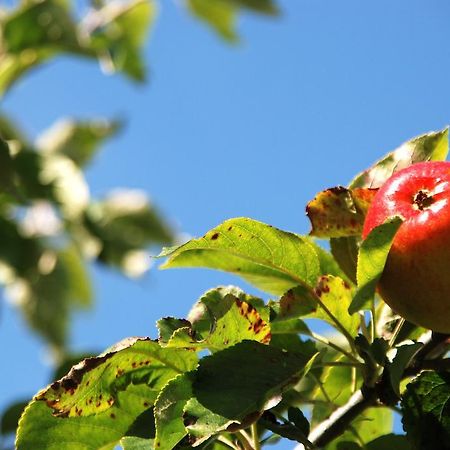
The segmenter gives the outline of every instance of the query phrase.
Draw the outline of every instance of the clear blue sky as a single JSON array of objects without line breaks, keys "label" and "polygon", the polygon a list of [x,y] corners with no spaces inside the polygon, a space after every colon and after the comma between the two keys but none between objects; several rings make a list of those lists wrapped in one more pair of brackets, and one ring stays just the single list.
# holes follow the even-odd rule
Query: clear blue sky
[{"label": "clear blue sky", "polygon": [[[104,77],[95,63],[71,58],[60,59],[29,75],[13,89],[3,103],[3,109],[23,124],[33,137],[63,115],[125,117],[129,123],[118,139],[110,140],[87,173],[93,196],[99,196],[118,186],[145,189],[180,231],[199,236],[228,217],[248,216],[294,232],[307,233],[310,229],[303,210],[307,201],[324,188],[347,183],[358,172],[409,137],[450,124],[450,26],[450,3],[446,0],[376,0],[368,3],[357,0],[284,0],[280,2],[283,13],[279,19],[268,20],[245,15],[239,23],[244,43],[237,46],[226,45],[199,23],[191,19],[176,2],[164,1],[146,50],[146,59],[152,70],[148,85],[134,86],[120,76]],[[145,279],[134,283],[113,272],[95,266],[93,272],[97,297],[95,310],[76,316],[71,340],[74,350],[100,350],[129,335],[156,335],[155,321],[162,316],[184,316],[193,302],[209,287],[226,283],[245,284],[224,274],[198,270],[151,271]],[[0,409],[19,396],[30,396],[48,382],[49,367],[42,363],[45,358],[44,346],[25,329],[20,318],[8,305],[2,305],[0,332],[2,369],[0,375]]]}]

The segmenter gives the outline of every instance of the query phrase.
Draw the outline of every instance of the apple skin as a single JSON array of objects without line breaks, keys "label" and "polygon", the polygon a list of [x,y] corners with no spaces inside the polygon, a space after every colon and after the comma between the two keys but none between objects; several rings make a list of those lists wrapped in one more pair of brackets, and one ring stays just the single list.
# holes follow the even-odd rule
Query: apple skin
[{"label": "apple skin", "polygon": [[450,162],[426,162],[414,164],[395,173],[384,183],[375,196],[368,211],[363,228],[364,239],[374,227],[385,222],[387,218],[397,215],[404,219],[396,234],[382,275],[378,284],[378,291],[383,299],[394,311],[415,324],[440,333],[450,333]]}]

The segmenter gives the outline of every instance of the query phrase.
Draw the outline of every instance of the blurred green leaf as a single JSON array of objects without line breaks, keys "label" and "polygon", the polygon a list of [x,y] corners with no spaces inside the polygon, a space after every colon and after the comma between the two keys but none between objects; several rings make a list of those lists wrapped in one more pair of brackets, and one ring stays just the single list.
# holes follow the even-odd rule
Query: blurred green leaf
[{"label": "blurred green leaf", "polygon": [[395,172],[415,163],[425,161],[444,161],[448,153],[448,128],[439,131],[427,133],[412,139],[404,143],[397,149],[387,155],[368,169],[357,176],[350,184],[350,188],[378,188]]},{"label": "blurred green leaf", "polygon": [[24,400],[15,402],[6,407],[2,414],[0,421],[0,433],[4,436],[15,433],[17,428],[20,417],[25,408],[29,402],[29,399]]},{"label": "blurred green leaf", "polygon": [[258,13],[272,16],[278,14],[278,9],[274,1],[270,0],[188,0],[187,5],[192,14],[210,26],[215,32],[228,41],[237,41],[238,37],[235,30],[237,17],[242,10],[246,10]]},{"label": "blurred green leaf", "polygon": [[450,449],[450,373],[446,372],[424,372],[408,385],[403,397],[401,404],[403,413],[403,427],[414,450],[446,450]]},{"label": "blurred green leaf", "polygon": [[120,190],[112,193],[104,200],[91,204],[85,213],[84,224],[89,233],[97,240],[100,248],[98,256],[99,261],[109,265],[118,267],[130,276],[141,276],[150,266],[150,257],[142,250],[150,245],[171,243],[173,239],[173,233],[150,202],[144,192],[135,190]]},{"label": "blurred green leaf", "polygon": [[97,120],[83,121],[78,121],[65,119],[58,122],[40,136],[38,140],[37,147],[44,153],[50,154],[55,153],[61,154],[71,159],[76,164],[81,167],[85,166],[90,161],[100,145],[108,138],[114,135],[120,128],[122,124],[118,121]]},{"label": "blurred green leaf", "polygon": [[395,234],[402,223],[402,218],[395,217],[388,220],[381,225],[374,228],[363,242],[359,250],[357,272],[358,286],[358,290],[348,310],[351,315],[359,310],[367,308],[374,297],[377,283],[382,274]]},{"label": "blurred green leaf", "polygon": [[318,256],[313,246],[307,240],[295,235],[247,218],[229,219],[217,227],[207,232],[205,236],[199,239],[194,239],[183,245],[175,248],[166,249],[158,256],[168,256],[168,261],[160,268],[187,267],[206,267],[234,273],[239,275],[262,290],[279,295],[297,285],[314,285],[320,272],[320,265]]},{"label": "blurred green leaf", "polygon": [[177,329],[167,343],[167,347],[198,348],[198,349],[207,348],[213,352],[224,349],[244,340],[252,340],[267,344],[269,343],[271,338],[270,327],[262,318],[258,312],[252,305],[241,300],[231,294],[229,294],[220,299],[220,304],[212,305],[210,301],[205,305],[213,316],[211,329],[209,334],[199,341],[195,340],[195,328],[185,327]]},{"label": "blurred green leaf", "polygon": [[361,235],[366,214],[369,207],[377,191],[376,189],[357,188],[352,190],[339,186],[337,187],[328,189],[317,194],[313,200],[308,203],[306,210],[312,225],[311,235],[318,237],[335,238],[350,236],[357,236]]},{"label": "blurred green leaf", "polygon": [[86,26],[95,25],[89,32],[90,36],[90,47],[101,59],[103,66],[106,70],[123,72],[136,81],[145,81],[145,68],[140,55],[140,47],[144,44],[148,29],[156,16],[156,7],[153,1],[145,0],[131,0],[125,3],[117,1],[109,2],[102,8],[93,12],[86,20]]},{"label": "blurred green leaf", "polygon": [[367,450],[388,450],[392,449],[399,450],[411,450],[411,447],[405,435],[397,435],[392,433],[381,436],[370,442],[366,444]]}]

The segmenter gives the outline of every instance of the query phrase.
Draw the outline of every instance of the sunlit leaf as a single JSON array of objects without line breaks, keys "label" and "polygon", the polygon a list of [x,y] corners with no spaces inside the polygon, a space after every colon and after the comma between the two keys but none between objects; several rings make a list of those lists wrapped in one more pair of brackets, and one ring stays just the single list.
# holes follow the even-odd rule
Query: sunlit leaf
[{"label": "sunlit leaf", "polygon": [[319,281],[315,289],[315,293],[320,300],[320,304],[317,304],[316,310],[308,315],[308,317],[321,319],[327,322],[339,331],[343,328],[351,335],[355,335],[359,326],[359,317],[355,315],[350,315],[348,309],[352,301],[352,291],[350,286],[343,280],[338,277],[328,276],[322,276]]},{"label": "sunlit leaf", "polygon": [[186,404],[193,395],[192,390],[192,375],[184,374],[170,381],[163,389],[156,400],[154,413],[155,417],[156,429],[155,448],[162,450],[170,450],[188,433],[184,425],[183,416],[184,408]]},{"label": "sunlit leaf", "polygon": [[394,217],[372,230],[362,244],[359,251],[357,271],[358,290],[349,308],[349,313],[352,314],[360,310],[368,307],[375,294],[376,286],[382,274],[395,234],[402,223],[402,219],[398,217]]},{"label": "sunlit leaf", "polygon": [[162,387],[171,379],[180,373],[191,370],[196,366],[197,358],[195,354],[184,350],[163,348],[156,342],[142,338],[136,338],[119,344],[111,351],[101,356],[84,360],[72,369],[65,377],[55,382],[48,388],[37,395],[36,400],[45,401],[49,407],[53,409],[55,416],[65,417],[88,416],[99,413],[108,409],[117,401],[117,392],[125,389],[130,383],[137,384],[144,383],[150,387],[154,395],[147,398],[148,406],[153,403]]},{"label": "sunlit leaf", "polygon": [[403,417],[402,421],[409,440],[414,450],[436,450],[434,449],[446,450],[450,449],[450,373],[446,372],[422,372],[413,382],[408,385],[402,400]]},{"label": "sunlit leaf", "polygon": [[350,188],[378,188],[395,172],[415,163],[425,161],[442,161],[446,159],[448,152],[448,127],[440,131],[432,132],[419,136],[408,141],[403,144],[397,149],[387,155],[368,169],[357,176],[350,184]]},{"label": "sunlit leaf", "polygon": [[166,249],[160,256],[169,256],[167,261],[161,268],[186,267],[206,267],[231,272],[239,275],[259,288],[275,294],[280,294],[297,285],[314,285],[320,272],[320,265],[318,256],[313,247],[307,240],[295,235],[247,218],[237,218],[228,220],[206,233],[204,237],[192,240],[177,248]]},{"label": "sunlit leaf", "polygon": [[365,216],[370,205],[377,191],[376,189],[366,189],[358,188],[350,190],[340,186],[335,188],[328,189],[317,194],[315,198],[308,203],[306,211],[312,225],[311,235],[319,237],[335,238],[349,236],[359,236],[362,232]]},{"label": "sunlit leaf", "polygon": [[148,399],[154,397],[154,391],[143,383],[138,385],[129,385],[125,392],[117,392],[117,402],[110,408],[100,413],[87,417],[75,417],[63,418],[52,416],[52,411],[43,401],[35,400],[28,406],[20,420],[16,445],[18,450],[42,449],[51,450],[86,450],[99,449],[112,450],[126,434],[140,414],[149,408]]}]

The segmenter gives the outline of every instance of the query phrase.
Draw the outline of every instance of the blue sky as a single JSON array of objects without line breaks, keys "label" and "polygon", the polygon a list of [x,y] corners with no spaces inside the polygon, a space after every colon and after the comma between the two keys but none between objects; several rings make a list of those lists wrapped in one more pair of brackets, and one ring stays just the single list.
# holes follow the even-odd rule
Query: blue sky
[{"label": "blue sky", "polygon": [[[365,3],[358,0],[281,0],[282,15],[275,21],[244,15],[239,24],[243,43],[229,46],[192,18],[176,2],[164,1],[144,55],[150,67],[150,82],[142,86],[133,85],[120,76],[104,77],[94,62],[63,57],[26,77],[9,93],[2,106],[34,136],[62,116],[91,117],[125,117],[128,125],[118,138],[108,142],[87,172],[92,194],[98,197],[117,186],[145,189],[180,232],[198,236],[229,217],[248,216],[294,232],[307,233],[310,229],[304,211],[305,205],[319,190],[347,182],[357,173],[406,139],[430,130],[444,128],[450,121],[449,83],[450,63],[450,3],[446,0],[379,0]],[[236,278],[204,270],[151,271],[142,281],[134,282],[104,268],[92,267],[97,297],[95,309],[76,316],[71,339],[73,349],[100,351],[124,337],[134,335],[156,335],[155,321],[164,315],[184,316],[193,302],[208,288],[229,283],[247,286]],[[48,382],[49,367],[44,364],[44,346],[24,328],[21,319],[8,305],[3,305],[0,329],[2,368],[0,376],[0,409],[17,397],[31,395]]]}]

